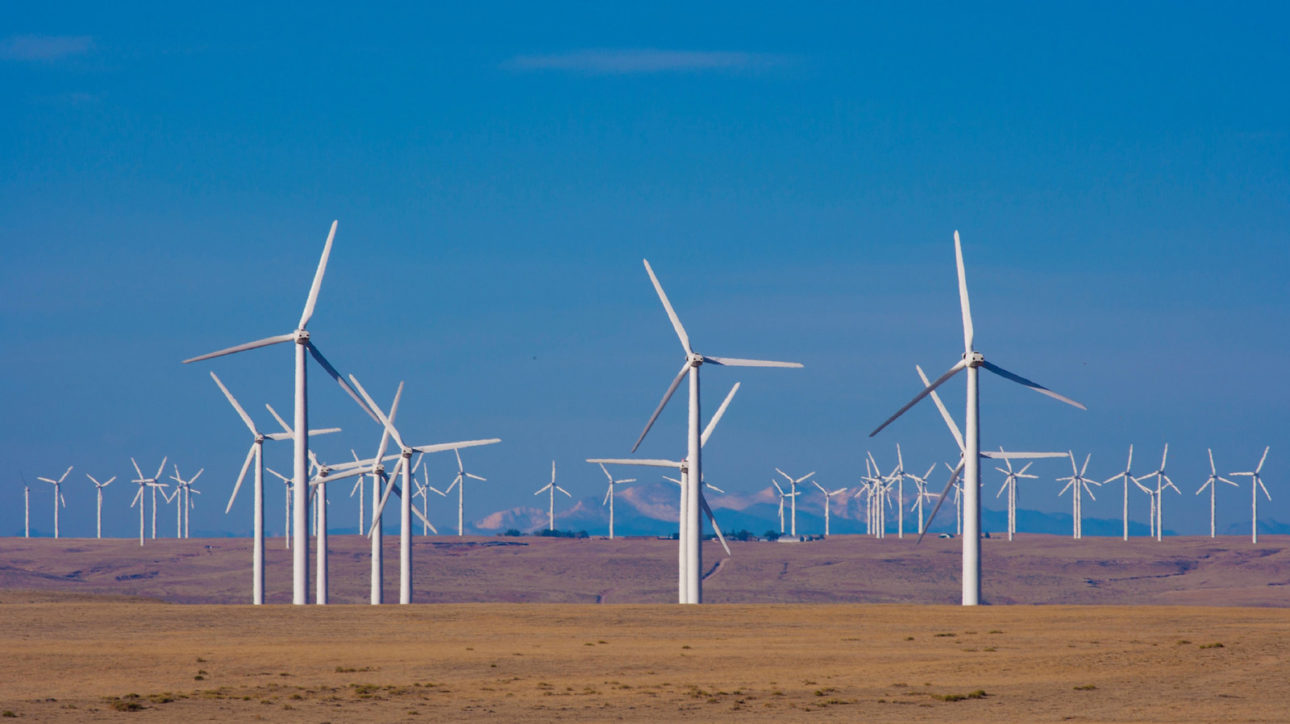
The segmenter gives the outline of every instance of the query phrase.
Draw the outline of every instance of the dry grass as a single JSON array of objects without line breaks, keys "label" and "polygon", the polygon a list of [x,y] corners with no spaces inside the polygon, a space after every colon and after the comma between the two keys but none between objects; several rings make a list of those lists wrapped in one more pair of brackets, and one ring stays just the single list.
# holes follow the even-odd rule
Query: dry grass
[{"label": "dry grass", "polygon": [[[1121,607],[755,606],[589,606],[518,604],[300,608],[79,602],[5,605],[0,643],[0,709],[27,720],[97,720],[452,721],[475,719],[519,721],[689,720],[696,719],[943,721],[1283,721],[1290,708],[1290,610],[1277,609]],[[1179,638],[1223,644],[1221,648],[1178,644]]]}]

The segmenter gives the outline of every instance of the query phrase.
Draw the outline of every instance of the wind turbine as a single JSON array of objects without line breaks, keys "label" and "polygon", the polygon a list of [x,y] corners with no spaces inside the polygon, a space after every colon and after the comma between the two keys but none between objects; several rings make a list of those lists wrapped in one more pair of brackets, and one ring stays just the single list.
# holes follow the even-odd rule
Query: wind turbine
[{"label": "wind turbine", "polygon": [[1212,449],[1208,449],[1209,459],[1211,466],[1211,473],[1205,482],[1196,492],[1197,495],[1204,491],[1206,487],[1210,487],[1210,530],[1211,538],[1215,538],[1215,491],[1217,482],[1222,482],[1230,485],[1234,487],[1239,487],[1235,482],[1228,480],[1217,474],[1212,453]]},{"label": "wind turbine", "polygon": [[[163,505],[167,505],[179,500],[180,496],[180,492],[177,486],[171,494],[162,489],[161,494],[163,501]],[[176,539],[182,538],[182,506],[176,503]]]},{"label": "wind turbine", "polygon": [[[249,468],[254,460],[255,469],[253,487],[253,605],[264,604],[265,568],[265,525],[263,444],[265,440],[287,440],[293,437],[291,430],[270,406],[266,404],[268,410],[279,423],[284,431],[267,433],[261,431],[240,404],[212,370],[210,376],[253,436],[252,440],[225,510],[226,515],[230,512]],[[339,432],[340,428],[309,431],[310,436]]]},{"label": "wind turbine", "polygon": [[831,498],[836,495],[840,495],[846,492],[846,488],[840,488],[833,491],[828,491],[815,480],[811,480],[812,484],[816,486],[824,496],[825,504],[825,537],[830,536],[830,516]]},{"label": "wind turbine", "polygon": [[193,504],[190,497],[191,493],[202,494],[191,487],[204,471],[202,467],[190,480],[183,480],[179,474],[177,465],[175,465],[173,478],[177,483],[175,492],[180,498],[178,505],[182,513],[182,534],[176,537],[189,538],[189,511]]},{"label": "wind turbine", "polygon": [[[701,588],[701,572],[691,575],[690,564],[695,560],[690,551],[690,542],[685,533],[690,509],[690,476],[688,458],[678,461],[654,459],[588,459],[586,462],[621,465],[637,465],[651,467],[676,468],[681,473],[680,497],[678,509],[678,603],[699,603],[695,597],[694,578],[699,576]],[[699,437],[699,448],[705,445],[741,385],[736,382]],[[715,518],[702,492],[702,486],[696,486],[699,508],[708,518],[728,555],[730,554]],[[701,472],[696,479],[703,480]],[[695,547],[701,542],[696,539]]]},{"label": "wind turbine", "polygon": [[140,486],[130,507],[134,507],[136,503],[140,505],[140,545],[144,545],[145,509],[145,503],[143,499],[144,491],[148,488],[152,488],[153,494],[153,515],[152,536],[155,540],[156,506],[156,487],[168,487],[159,480],[164,471],[167,459],[164,455],[156,473],[151,477],[145,478],[135,460],[130,458],[138,476],[133,482]]},{"label": "wind turbine", "polygon": [[54,538],[59,539],[59,507],[65,507],[65,500],[61,493],[61,485],[74,466],[69,466],[62,476],[56,480],[44,477],[38,477],[39,480],[53,485],[54,499]]},{"label": "wind turbine", "polygon": [[1250,472],[1245,472],[1231,473],[1232,477],[1239,476],[1250,477],[1252,486],[1252,543],[1257,543],[1257,492],[1261,487],[1266,497],[1270,502],[1270,495],[1261,478],[1261,469],[1271,447],[1267,446],[1255,470]]},{"label": "wind turbine", "polygon": [[786,479],[792,492],[788,497],[791,498],[790,535],[796,536],[796,508],[797,486],[815,475],[814,471],[796,479],[786,473],[778,468],[774,469]]},{"label": "wind turbine", "polygon": [[1077,468],[1073,452],[1068,456],[1072,467],[1072,476],[1059,478],[1058,481],[1067,481],[1067,485],[1059,492],[1059,496],[1068,490],[1072,490],[1073,520],[1073,539],[1082,539],[1082,492],[1087,492],[1090,498],[1095,499],[1089,484],[1100,485],[1100,483],[1086,478],[1085,474],[1091,457],[1091,453],[1087,455],[1082,467]]},{"label": "wind turbine", "polygon": [[605,474],[608,480],[608,484],[604,500],[602,501],[602,505],[608,504],[609,508],[609,539],[613,540],[615,536],[614,531],[614,505],[616,485],[624,485],[636,482],[636,478],[631,478],[615,480],[612,474],[605,468],[604,464],[600,464],[601,469]]},{"label": "wind turbine", "polygon": [[113,476],[104,482],[99,481],[91,475],[85,474],[89,478],[96,487],[97,500],[96,529],[96,538],[102,539],[102,515],[103,489],[112,483],[117,477]]},{"label": "wind turbine", "polygon": [[895,507],[898,515],[898,538],[903,539],[903,524],[904,512],[903,503],[904,499],[903,492],[903,483],[906,476],[903,466],[903,457],[899,442],[897,446],[898,462],[897,467],[886,477],[889,481],[896,484],[897,488],[897,502]]},{"label": "wind turbine", "polygon": [[[1165,489],[1171,488],[1179,495],[1179,490],[1165,472],[1168,448],[1167,442],[1164,447],[1160,469],[1134,479],[1152,496],[1154,521],[1154,532],[1157,541],[1161,541],[1163,533],[1163,493]],[[1141,485],[1141,481],[1154,477],[1156,482],[1156,489],[1152,491]]]},{"label": "wind turbine", "polygon": [[908,477],[915,482],[916,491],[915,502],[910,508],[910,512],[917,511],[916,515],[919,522],[919,534],[921,535],[925,532],[924,505],[924,501],[937,498],[937,494],[928,492],[927,487],[928,479],[935,469],[935,463],[933,463],[923,476],[917,476],[909,473]]},{"label": "wind turbine", "polygon": [[1009,542],[1013,540],[1016,532],[1016,513],[1017,495],[1016,491],[1017,481],[1022,478],[1037,479],[1038,476],[1026,472],[1034,462],[1028,462],[1020,470],[1014,470],[1010,459],[1005,458],[1006,469],[995,466],[997,470],[1005,474],[1005,479],[1003,484],[996,495],[996,499],[1006,490],[1008,494],[1007,502],[1008,508],[1008,529],[1007,533]]},{"label": "wind turbine", "polygon": [[545,486],[536,491],[533,495],[539,495],[544,492],[549,492],[549,518],[548,531],[554,531],[554,497],[556,490],[571,498],[571,494],[566,490],[556,484],[556,467],[554,459],[552,462],[551,481]]},{"label": "wind turbine", "polygon": [[784,512],[785,504],[785,500],[791,497],[795,497],[797,492],[786,493],[779,483],[777,479],[772,478],[771,481],[777,492],[779,497],[778,512],[780,527],[780,532],[781,536],[785,534],[785,517]]},{"label": "wind turbine", "polygon": [[[396,469],[396,474],[390,477],[374,514],[379,519],[401,469],[402,483],[400,490],[400,604],[411,604],[412,582],[411,518],[412,510],[411,457],[414,452],[429,453],[452,450],[456,453],[461,448],[495,444],[502,440],[496,438],[417,446],[411,446],[406,444],[393,424],[374,402],[352,373],[349,378],[366,403],[364,409],[373,410],[381,424],[385,427],[394,443],[400,447],[400,459]],[[373,534],[378,521],[368,533]],[[403,385],[400,381],[400,394]]]},{"label": "wind turbine", "polygon": [[308,529],[307,484],[308,477],[307,364],[307,355],[312,355],[322,368],[370,415],[370,411],[312,342],[306,327],[313,315],[338,223],[333,220],[302,314],[295,331],[243,344],[184,360],[184,364],[286,342],[295,342],[294,429],[301,433],[294,437],[293,464],[294,495],[292,509],[294,520],[295,549],[293,553],[293,604],[300,605],[308,604]]},{"label": "wind turbine", "polygon": [[[801,368],[799,363],[716,357],[697,353],[692,348],[687,334],[649,263],[645,259],[644,266],[683,347],[685,359],[678,374],[671,383],[632,449],[634,454],[684,377],[689,376],[689,411],[686,461],[688,481],[702,481],[700,429],[700,389],[699,370],[701,365],[706,363],[724,366]],[[680,537],[688,559],[685,568],[688,589],[686,602],[701,603],[702,569],[701,542],[701,492],[699,484],[684,485],[686,504],[682,510],[684,521]]]},{"label": "wind turbine", "polygon": [[[442,497],[446,497],[446,493],[429,484],[429,478],[428,465],[422,467],[423,454],[413,469],[414,476],[413,480],[416,485],[416,490],[413,495],[415,499],[419,495],[422,499],[421,519],[423,523],[423,537],[428,536],[431,530],[438,536],[439,531],[428,519],[428,493],[432,491]],[[424,482],[417,482],[414,475],[419,467],[423,471]]]},{"label": "wind turbine", "polygon": [[456,456],[459,468],[459,472],[452,482],[445,490],[445,494],[451,492],[455,487],[458,491],[458,505],[457,528],[459,537],[464,535],[464,481],[467,477],[484,483],[487,479],[464,470],[464,465],[458,452]]},{"label": "wind turbine", "polygon": [[890,478],[882,475],[880,467],[870,452],[866,451],[867,461],[868,480],[870,488],[871,513],[874,519],[874,527],[877,538],[885,538],[886,528],[886,508],[891,506],[889,496],[892,482]]},{"label": "wind turbine", "polygon": [[[1129,490],[1128,486],[1131,480],[1140,488],[1146,489],[1139,484],[1132,476],[1131,471],[1133,452],[1133,447],[1131,443],[1129,451],[1125,469],[1120,473],[1104,481],[1103,484],[1108,484],[1118,479],[1123,479],[1123,509],[1122,513],[1123,523],[1123,541],[1129,540],[1129,527],[1128,508]],[[1152,522],[1154,526],[1154,517]]]},{"label": "wind turbine", "polygon": [[284,484],[284,493],[285,497],[284,510],[284,546],[287,550],[291,548],[292,535],[291,533],[292,529],[292,505],[294,484],[292,478],[285,476],[266,466],[264,470],[276,477]]},{"label": "wind turbine", "polygon": [[23,476],[24,484],[24,538],[30,538],[30,491],[29,486],[25,481],[25,475]]}]

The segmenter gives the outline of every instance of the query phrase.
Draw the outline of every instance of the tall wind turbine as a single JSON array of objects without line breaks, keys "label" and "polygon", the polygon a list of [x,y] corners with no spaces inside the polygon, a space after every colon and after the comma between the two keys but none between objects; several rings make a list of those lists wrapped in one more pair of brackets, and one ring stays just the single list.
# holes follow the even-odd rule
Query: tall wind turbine
[{"label": "tall wind turbine", "polygon": [[1081,409],[1086,409],[1083,405],[1052,391],[1045,387],[987,361],[974,347],[974,332],[959,233],[954,232],[957,273],[964,338],[963,358],[870,434],[874,436],[910,408],[960,371],[967,370],[966,430],[964,450],[964,521],[962,579],[963,590],[962,605],[974,606],[980,604],[981,563],[980,558],[980,458],[978,370],[982,367],[999,376]]},{"label": "tall wind turbine", "polygon": [[1143,488],[1133,477],[1131,473],[1133,450],[1133,446],[1130,445],[1128,456],[1125,469],[1120,473],[1104,481],[1103,484],[1108,484],[1118,479],[1123,479],[1123,507],[1122,511],[1123,525],[1123,541],[1129,540],[1129,520],[1128,516],[1129,484],[1132,480],[1138,487]]},{"label": "tall wind turbine", "polygon": [[833,491],[828,491],[815,480],[811,480],[812,484],[816,486],[824,497],[825,505],[825,530],[824,534],[826,538],[830,535],[830,519],[831,497],[840,495],[846,492],[846,488],[840,488]]},{"label": "tall wind turbine", "polygon": [[687,334],[649,263],[645,259],[644,266],[683,347],[685,359],[678,374],[671,383],[632,449],[634,453],[683,379],[689,376],[689,411],[686,461],[689,484],[685,486],[686,505],[683,511],[686,520],[680,537],[688,558],[685,568],[687,579],[687,602],[701,603],[702,569],[701,546],[701,487],[695,483],[702,480],[700,429],[700,391],[699,368],[705,363],[727,366],[801,368],[800,363],[716,357],[697,353],[692,348]]},{"label": "tall wind turbine", "polygon": [[457,454],[457,460],[459,468],[459,472],[450,485],[445,489],[444,493],[450,493],[455,487],[458,491],[458,504],[457,529],[459,537],[464,535],[464,482],[467,478],[476,480],[482,482],[486,482],[486,478],[468,472],[464,470],[464,465],[458,452]]},{"label": "tall wind turbine", "polygon": [[[688,458],[678,461],[654,459],[587,459],[591,463],[670,468],[677,468],[681,474],[680,495],[678,510],[678,603],[699,603],[691,597],[694,590],[689,566],[693,559],[690,553],[689,541],[685,533],[690,507],[689,465]],[[702,432],[699,442],[700,449],[705,445],[742,383],[736,382]],[[726,545],[714,515],[703,494],[701,485],[696,485],[700,505],[729,556],[729,549]],[[701,571],[694,576],[702,577]],[[695,540],[695,546],[699,545],[700,541]],[[696,479],[702,480],[702,474]]]},{"label": "tall wind turbine", "polygon": [[571,494],[567,490],[556,484],[556,466],[553,459],[551,473],[551,481],[545,486],[536,491],[533,495],[539,495],[544,492],[549,492],[549,518],[548,531],[554,531],[554,497],[556,490],[571,498]]},{"label": "tall wind turbine", "polygon": [[1217,474],[1212,453],[1212,449],[1208,449],[1209,459],[1211,466],[1211,473],[1205,482],[1196,492],[1197,495],[1204,491],[1207,486],[1210,490],[1210,532],[1211,538],[1215,538],[1215,491],[1217,482],[1222,482],[1237,488],[1238,486],[1235,482],[1228,480]]},{"label": "tall wind turbine", "polygon": [[785,516],[784,512],[785,506],[785,500],[791,497],[795,497],[797,492],[788,493],[781,487],[777,479],[772,478],[771,481],[776,490],[779,497],[778,512],[780,527],[780,535],[785,535]]},{"label": "tall wind turbine", "polygon": [[1005,479],[1003,484],[996,495],[997,499],[1005,490],[1009,493],[1007,498],[1008,512],[1008,527],[1007,534],[1009,542],[1014,539],[1016,528],[1017,493],[1016,489],[1018,480],[1024,478],[1037,480],[1038,476],[1026,472],[1033,463],[1029,462],[1018,470],[1014,470],[1009,459],[1005,458],[1006,469],[995,466],[997,470],[1005,474]]},{"label": "tall wind turbine", "polygon": [[400,471],[403,475],[400,491],[400,604],[411,604],[412,582],[412,529],[411,516],[414,509],[412,505],[411,460],[413,452],[430,453],[452,450],[456,453],[461,448],[495,444],[502,441],[498,438],[416,446],[405,444],[398,431],[371,398],[355,377],[351,373],[350,380],[365,402],[364,409],[373,410],[377,418],[386,429],[394,443],[400,447],[400,458],[395,475],[391,475],[373,516],[378,520],[368,534],[372,535]]},{"label": "tall wind turbine", "polygon": [[927,490],[928,479],[935,469],[935,463],[933,463],[923,476],[909,475],[910,479],[914,481],[916,488],[915,502],[910,508],[910,512],[916,512],[919,523],[919,532],[920,536],[926,532],[926,520],[924,516],[924,502],[935,499],[938,495]]},{"label": "tall wind turbine", "polygon": [[[1167,442],[1163,451],[1161,464],[1159,469],[1134,479],[1137,483],[1151,494],[1153,503],[1154,533],[1157,541],[1161,541],[1163,533],[1163,492],[1171,487],[1175,493],[1180,494],[1179,490],[1165,472],[1168,448]],[[1154,492],[1141,485],[1141,481],[1155,477],[1156,486]]]},{"label": "tall wind turbine", "polygon": [[1101,485],[1096,481],[1084,477],[1091,457],[1091,453],[1087,455],[1082,467],[1077,469],[1073,451],[1069,455],[1073,476],[1058,478],[1058,481],[1067,481],[1067,485],[1058,494],[1063,494],[1068,490],[1072,490],[1073,520],[1073,539],[1082,539],[1082,493],[1086,493],[1095,500],[1090,484]]},{"label": "tall wind turbine", "polygon": [[312,342],[306,327],[313,315],[338,223],[333,220],[302,314],[295,331],[235,346],[184,360],[185,364],[285,342],[295,342],[294,429],[301,433],[294,437],[293,468],[294,494],[292,508],[294,523],[295,549],[293,553],[293,604],[303,605],[308,602],[308,471],[308,438],[306,366],[307,355],[312,355],[328,374],[370,415],[370,411]]},{"label": "tall wind turbine", "polygon": [[797,486],[808,480],[815,475],[814,471],[795,479],[783,471],[776,467],[775,470],[784,477],[789,485],[791,492],[787,497],[791,498],[790,535],[796,536],[796,508]]},{"label": "tall wind turbine", "polygon": [[1257,492],[1261,487],[1266,497],[1270,502],[1270,495],[1261,478],[1261,469],[1271,447],[1267,446],[1255,470],[1250,472],[1246,472],[1230,473],[1233,477],[1237,476],[1250,477],[1252,486],[1252,543],[1257,543]]},{"label": "tall wind turbine", "polygon": [[139,489],[130,507],[139,504],[140,520],[140,546],[144,545],[145,511],[144,491],[150,488],[153,490],[153,503],[154,507],[153,524],[153,536],[155,540],[155,494],[157,486],[166,487],[159,479],[164,473],[164,467],[168,459],[164,457],[156,473],[151,477],[144,477],[136,461],[131,456],[131,461],[136,471],[138,477],[132,481],[138,485]]},{"label": "tall wind turbine", "polygon": [[65,500],[61,493],[61,485],[74,466],[69,466],[62,476],[56,480],[44,477],[38,477],[39,480],[53,485],[54,517],[54,538],[59,539],[59,507],[65,507]]},{"label": "tall wind turbine", "polygon": [[636,478],[631,478],[616,480],[603,464],[599,465],[609,481],[604,499],[602,505],[608,504],[609,508],[609,539],[613,540],[615,536],[614,529],[615,514],[614,505],[616,485],[624,485],[636,482]]},{"label": "tall wind turbine", "polygon": [[115,475],[103,482],[99,481],[91,475],[86,474],[96,487],[97,503],[96,524],[96,538],[102,539],[102,513],[103,489],[112,483],[116,479]]}]

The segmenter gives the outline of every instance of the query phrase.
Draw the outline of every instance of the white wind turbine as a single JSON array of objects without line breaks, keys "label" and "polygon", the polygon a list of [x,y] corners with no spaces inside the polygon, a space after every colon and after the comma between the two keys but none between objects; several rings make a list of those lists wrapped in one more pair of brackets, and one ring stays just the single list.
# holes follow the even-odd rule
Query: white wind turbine
[{"label": "white wind turbine", "polygon": [[601,505],[609,505],[609,539],[613,540],[615,536],[614,529],[615,511],[614,506],[616,485],[624,485],[636,482],[636,478],[631,478],[616,480],[603,464],[599,465],[609,481],[604,499]]},{"label": "white wind turbine", "polygon": [[[248,450],[226,507],[225,514],[230,512],[250,466],[254,461],[253,495],[253,605],[262,605],[264,601],[265,569],[265,524],[263,443],[267,440],[279,441],[293,439],[291,430],[270,405],[266,407],[284,431],[266,433],[261,431],[216,374],[212,371],[210,376],[253,436],[253,440]],[[339,432],[339,427],[320,430],[309,430],[310,436]]]},{"label": "white wind turbine", "polygon": [[1239,487],[1235,482],[1228,480],[1217,474],[1212,453],[1212,449],[1208,449],[1209,459],[1211,466],[1211,473],[1205,482],[1196,492],[1197,495],[1204,491],[1206,487],[1210,488],[1210,532],[1211,538],[1215,538],[1215,491],[1217,482],[1221,482],[1235,487]]},{"label": "white wind turbine", "polygon": [[811,480],[812,484],[816,486],[824,497],[825,505],[825,537],[830,536],[830,517],[831,499],[833,496],[840,495],[846,492],[846,488],[840,488],[833,491],[828,491],[815,480]]},{"label": "white wind turbine", "polygon": [[54,515],[54,538],[59,539],[59,507],[65,507],[65,500],[61,492],[61,485],[74,466],[69,466],[62,476],[56,480],[44,477],[38,477],[39,480],[53,485]]},{"label": "white wind turbine", "polygon": [[935,499],[937,494],[929,492],[927,488],[928,479],[935,469],[934,462],[922,476],[908,474],[909,478],[915,483],[916,493],[914,502],[908,511],[916,513],[919,524],[919,534],[922,535],[925,531],[924,506],[924,501]]},{"label": "white wind turbine", "polygon": [[789,485],[791,492],[787,497],[791,498],[790,535],[796,536],[796,500],[798,493],[797,486],[808,480],[810,478],[815,475],[814,471],[795,479],[777,467],[774,470],[784,477]]},{"label": "white wind turbine", "polygon": [[1255,470],[1250,472],[1246,472],[1230,473],[1233,477],[1237,476],[1250,477],[1252,486],[1252,543],[1257,543],[1257,492],[1261,487],[1266,497],[1270,502],[1270,495],[1261,478],[1261,469],[1271,447],[1267,446]]},{"label": "white wind turbine", "polygon": [[445,494],[451,492],[455,487],[458,491],[458,505],[457,526],[458,536],[464,536],[464,482],[467,478],[476,480],[482,482],[486,482],[486,478],[468,472],[464,470],[464,465],[459,453],[456,454],[459,470],[457,475],[452,482],[445,490]]},{"label": "white wind turbine", "polygon": [[166,484],[160,482],[160,478],[163,474],[167,458],[163,456],[163,459],[156,473],[151,477],[145,478],[135,460],[130,458],[138,476],[133,482],[140,486],[130,507],[134,507],[138,503],[140,511],[140,545],[144,545],[145,511],[146,502],[143,500],[144,492],[148,487],[152,489],[153,514],[152,525],[152,538],[156,539],[156,491],[158,487],[166,488]]},{"label": "white wind turbine", "polygon": [[91,475],[86,474],[86,477],[90,479],[96,487],[97,503],[96,524],[96,538],[102,539],[102,513],[103,489],[112,483],[116,479],[115,475],[103,482],[99,481]]},{"label": "white wind turbine", "polygon": [[[394,475],[390,476],[374,514],[377,520],[368,534],[373,535],[389,496],[393,489],[400,470],[402,474],[402,484],[399,491],[400,503],[400,604],[411,604],[412,584],[412,529],[411,516],[414,510],[412,505],[411,460],[413,452],[430,453],[452,450],[459,456],[459,449],[478,446],[495,444],[501,441],[497,438],[446,443],[418,446],[410,446],[405,443],[389,418],[382,412],[352,373],[349,378],[366,403],[364,409],[373,410],[378,419],[388,432],[392,440],[400,449],[400,458]],[[403,385],[400,381],[400,394]]]},{"label": "white wind turbine", "polygon": [[291,532],[293,490],[294,486],[292,479],[266,466],[264,470],[276,477],[284,484],[284,547],[290,550],[292,537]]},{"label": "white wind turbine", "polygon": [[1059,496],[1068,490],[1072,490],[1073,530],[1073,539],[1082,539],[1082,493],[1087,493],[1089,497],[1095,500],[1090,484],[1101,485],[1096,481],[1084,477],[1091,458],[1091,453],[1087,455],[1082,467],[1077,468],[1073,452],[1070,452],[1069,457],[1072,468],[1072,476],[1058,478],[1057,481],[1067,481],[1067,485],[1059,492]]},{"label": "white wind turbine", "polygon": [[551,473],[551,481],[534,493],[535,496],[545,492],[549,492],[549,519],[548,528],[549,532],[554,530],[554,497],[556,490],[571,498],[571,494],[567,490],[556,484],[556,466],[553,459]]},{"label": "white wind turbine", "polygon": [[[684,377],[689,376],[689,406],[686,462],[689,481],[702,481],[700,429],[700,390],[699,369],[704,363],[725,366],[801,368],[799,363],[716,357],[697,353],[692,348],[687,334],[651,267],[646,259],[644,266],[683,347],[685,359],[678,374],[671,383],[632,449],[634,453],[677,388]],[[685,568],[688,589],[685,602],[702,603],[701,511],[701,486],[692,484],[683,486],[687,502],[681,512],[685,516],[680,537],[682,545],[688,558]]]},{"label": "white wind turbine", "polygon": [[1026,472],[1034,462],[1028,462],[1018,470],[1013,470],[1010,458],[1005,458],[1006,469],[996,467],[998,471],[1004,473],[1005,477],[1004,483],[996,494],[996,499],[1006,490],[1008,494],[1007,500],[1008,510],[1008,528],[1007,533],[1009,542],[1013,540],[1016,532],[1017,488],[1018,479],[1037,479],[1038,476]]},{"label": "white wind turbine", "polygon": [[201,491],[193,490],[192,486],[204,471],[204,468],[200,469],[191,479],[185,480],[180,476],[177,465],[175,465],[172,479],[176,481],[175,493],[179,496],[178,510],[182,510],[182,528],[180,537],[189,538],[189,511],[193,506],[190,495],[194,493],[200,495]]},{"label": "white wind turbine", "polygon": [[796,490],[790,493],[786,492],[780,485],[777,479],[772,478],[771,481],[777,492],[779,497],[778,512],[780,527],[780,531],[781,536],[785,534],[785,517],[784,512],[786,499],[797,496]]},{"label": "white wind turbine", "polygon": [[897,501],[895,506],[898,518],[898,538],[903,539],[904,498],[903,493],[903,482],[907,476],[903,467],[903,457],[899,442],[897,446],[898,462],[897,466],[887,477],[888,481],[895,484],[897,488],[896,494]]},{"label": "white wind turbine", "polygon": [[[429,484],[429,476],[428,465],[422,466],[423,454],[413,469],[415,487],[414,498],[418,496],[422,498],[421,520],[423,524],[423,537],[429,535],[429,531],[433,531],[437,536],[439,532],[435,526],[428,521],[428,493],[432,491],[442,497],[446,497],[446,493]],[[424,482],[417,482],[415,476],[418,468],[420,468],[425,478]]]},{"label": "white wind turbine", "polygon": [[[1153,531],[1157,541],[1161,541],[1163,533],[1163,492],[1170,487],[1178,494],[1182,494],[1165,472],[1168,448],[1167,442],[1164,446],[1161,464],[1159,469],[1135,479],[1139,486],[1149,493],[1152,499]],[[1141,485],[1141,481],[1155,477],[1156,487],[1154,491]]]},{"label": "white wind turbine", "polygon": [[[675,468],[681,473],[680,494],[678,509],[678,603],[699,602],[691,598],[693,591],[689,566],[692,561],[687,538],[684,533],[689,509],[689,473],[688,458],[678,461],[654,459],[587,459],[589,463]],[[736,382],[701,434],[699,444],[703,448],[742,384]],[[702,492],[702,486],[694,486],[698,491],[699,503],[703,512],[708,518],[728,556],[730,552],[715,517]],[[714,487],[704,482],[709,487]]]},{"label": "white wind turbine", "polygon": [[25,481],[25,475],[23,476],[24,486],[24,538],[30,538],[30,490],[29,486]]},{"label": "white wind turbine", "polygon": [[980,457],[978,372],[980,368],[1081,409],[1087,408],[1032,381],[1008,371],[988,361],[974,347],[974,330],[971,314],[960,239],[956,230],[954,236],[960,302],[964,336],[964,352],[962,358],[938,379],[919,393],[914,398],[870,434],[875,435],[927,395],[960,371],[967,370],[966,432],[964,449],[964,523],[962,576],[963,588],[962,605],[979,605],[981,572],[980,551],[980,480],[979,461]]},{"label": "white wind turbine", "polygon": [[1103,482],[1104,485],[1113,482],[1118,479],[1123,479],[1123,508],[1122,512],[1123,526],[1123,541],[1129,540],[1129,523],[1128,510],[1129,490],[1128,486],[1131,480],[1140,488],[1147,490],[1142,486],[1136,482],[1131,473],[1133,453],[1133,446],[1130,445],[1128,456],[1125,469],[1121,472]]},{"label": "white wind turbine", "polygon": [[372,414],[335,369],[311,341],[306,327],[313,315],[338,223],[333,220],[302,314],[295,331],[243,344],[184,360],[184,364],[286,342],[295,342],[294,429],[301,432],[293,440],[293,480],[297,482],[293,487],[292,513],[294,520],[295,549],[293,553],[293,604],[302,605],[308,603],[308,523],[307,484],[308,477],[307,363],[307,355],[311,355],[323,368],[368,414]]},{"label": "white wind turbine", "polygon": [[870,488],[871,513],[874,519],[873,527],[878,538],[885,538],[886,528],[886,509],[891,505],[889,496],[891,490],[892,478],[882,475],[880,467],[870,452],[866,451],[867,459],[868,481]]}]

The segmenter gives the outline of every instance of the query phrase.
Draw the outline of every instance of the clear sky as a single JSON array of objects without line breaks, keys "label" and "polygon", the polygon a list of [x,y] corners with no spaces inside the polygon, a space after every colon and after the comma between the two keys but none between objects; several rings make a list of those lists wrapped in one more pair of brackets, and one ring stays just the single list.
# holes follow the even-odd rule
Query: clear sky
[{"label": "clear sky", "polygon": [[[1283,369],[1290,350],[1290,12],[1283,3],[857,4],[419,4],[373,7],[320,2],[305,10],[236,3],[198,10],[167,3],[20,5],[0,15],[0,334],[0,533],[22,531],[21,476],[33,482],[35,526],[50,529],[49,492],[34,476],[56,476],[70,463],[65,534],[92,534],[92,475],[119,477],[107,494],[108,533],[131,533],[130,455],[151,469],[167,454],[186,473],[205,467],[193,529],[246,528],[249,497],[226,519],[221,510],[250,438],[208,377],[214,369],[266,427],[263,402],[291,409],[290,344],[184,367],[181,359],[294,328],[331,219],[341,224],[311,331],[327,357],[387,402],[399,380],[408,380],[400,427],[412,443],[499,435],[504,443],[466,456],[488,482],[468,491],[467,517],[533,501],[555,457],[562,485],[579,496],[600,495],[602,478],[583,458],[626,453],[681,361],[681,350],[640,263],[651,260],[700,352],[803,361],[804,371],[704,369],[705,407],[712,410],[735,380],[745,384],[704,457],[708,479],[743,493],[766,486],[773,470],[812,471],[830,487],[855,484],[868,448],[888,467],[899,441],[911,470],[958,456],[933,408],[923,405],[871,442],[866,434],[918,390],[914,363],[938,375],[962,352],[951,232],[962,230],[979,348],[990,359],[1088,404],[1082,413],[992,377],[983,377],[982,445],[1092,452],[1090,476],[1109,478],[1136,444],[1135,472],[1150,469],[1170,442],[1169,471],[1184,495],[1166,501],[1167,527],[1199,534],[1209,511],[1194,492],[1209,472],[1204,450],[1212,445],[1220,470],[1249,470],[1270,444],[1262,518],[1290,522],[1290,388]],[[313,366],[312,422],[347,429],[316,446],[326,460],[373,453],[380,430]],[[648,457],[682,455],[685,399],[679,395],[640,451]],[[1069,511],[1053,479],[1070,471],[1051,462],[1021,495],[1024,508]],[[1249,490],[1220,490],[1219,522],[1248,528]],[[1088,516],[1117,517],[1116,493],[1085,504]],[[446,485],[453,464],[438,459],[431,480]],[[945,391],[961,420],[962,382]],[[270,465],[287,469],[290,451],[271,450]],[[1146,496],[1136,495],[1134,518],[1145,521]],[[987,465],[988,507],[999,477]]]}]

